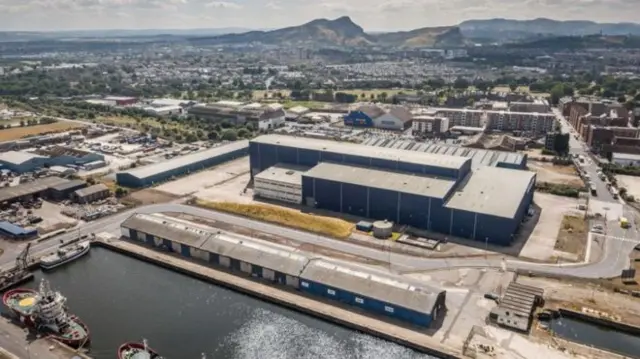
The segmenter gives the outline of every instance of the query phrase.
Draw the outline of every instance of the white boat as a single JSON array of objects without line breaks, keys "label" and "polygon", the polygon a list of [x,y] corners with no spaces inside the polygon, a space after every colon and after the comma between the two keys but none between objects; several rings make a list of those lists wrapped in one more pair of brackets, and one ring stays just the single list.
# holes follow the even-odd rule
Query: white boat
[{"label": "white boat", "polygon": [[60,248],[53,254],[43,257],[40,261],[40,265],[42,269],[49,270],[68,263],[85,255],[89,252],[90,248],[90,241],[83,241],[75,244]]}]

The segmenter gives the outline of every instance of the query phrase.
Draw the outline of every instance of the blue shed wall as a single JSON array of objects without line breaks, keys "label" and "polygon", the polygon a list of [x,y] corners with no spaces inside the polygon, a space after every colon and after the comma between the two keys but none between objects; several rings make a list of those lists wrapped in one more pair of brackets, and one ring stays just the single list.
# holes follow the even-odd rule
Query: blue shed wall
[{"label": "blue shed wall", "polygon": [[367,115],[361,111],[351,111],[346,115],[344,117],[344,124],[348,126],[369,127],[373,127],[373,120]]},{"label": "blue shed wall", "polygon": [[[366,187],[343,183],[344,184],[340,184],[341,188],[340,192],[338,193],[338,197],[342,195],[342,212],[357,216],[368,217],[368,192]],[[327,193],[321,195],[323,196],[336,195]]]},{"label": "blue shed wall", "polygon": [[430,209],[432,200],[428,197],[405,194],[401,194],[401,204],[399,213],[400,217],[396,221],[396,222],[409,225],[418,228],[429,229],[432,221],[430,217]]},{"label": "blue shed wall", "polygon": [[[385,302],[348,291],[343,290],[305,279],[301,279],[300,291],[341,302],[350,305],[361,308],[366,311],[377,314],[405,321],[419,326],[428,327],[431,323],[431,315],[426,313],[422,313],[389,303]],[[392,312],[385,310],[386,307],[394,308]],[[356,298],[362,299],[362,303],[356,302]],[[330,294],[329,291],[333,291],[335,294]]]}]

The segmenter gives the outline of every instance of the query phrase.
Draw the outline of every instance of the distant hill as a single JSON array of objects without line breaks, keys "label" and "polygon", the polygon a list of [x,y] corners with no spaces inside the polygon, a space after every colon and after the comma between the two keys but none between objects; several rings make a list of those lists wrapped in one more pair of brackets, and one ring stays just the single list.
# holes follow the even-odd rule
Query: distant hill
[{"label": "distant hill", "polygon": [[402,47],[422,47],[445,46],[459,46],[465,44],[466,40],[458,27],[427,27],[409,31],[385,33],[374,35],[370,35],[378,44]]},{"label": "distant hill", "polygon": [[602,49],[607,48],[632,48],[636,49],[640,48],[640,36],[610,35],[591,35],[587,36],[567,36],[551,37],[540,39],[507,44],[505,46],[512,48],[535,48],[557,50]]},{"label": "distant hill", "polygon": [[473,38],[491,39],[496,41],[505,40],[509,41],[554,36],[581,36],[597,34],[610,35],[640,35],[640,24],[630,23],[598,23],[591,21],[560,21],[542,18],[531,20],[520,20],[500,19],[478,20],[470,20],[462,22],[459,26],[464,37],[475,39]]},{"label": "distant hill", "polygon": [[268,31],[254,31],[238,34],[192,38],[191,41],[201,44],[235,44],[250,43],[303,45],[354,46],[370,46],[419,47],[446,46],[459,46],[465,43],[462,35],[457,27],[447,27],[423,28],[411,31],[369,34],[347,16],[343,16],[334,20],[319,19],[297,26]]}]

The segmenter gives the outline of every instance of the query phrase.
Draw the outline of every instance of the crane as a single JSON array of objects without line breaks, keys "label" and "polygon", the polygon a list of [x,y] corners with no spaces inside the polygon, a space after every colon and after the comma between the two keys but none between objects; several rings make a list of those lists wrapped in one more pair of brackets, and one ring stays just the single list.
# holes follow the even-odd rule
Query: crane
[{"label": "crane", "polygon": [[20,271],[22,271],[27,270],[28,266],[28,256],[31,245],[31,243],[27,243],[27,245],[20,253],[16,258],[16,265],[15,270]]}]

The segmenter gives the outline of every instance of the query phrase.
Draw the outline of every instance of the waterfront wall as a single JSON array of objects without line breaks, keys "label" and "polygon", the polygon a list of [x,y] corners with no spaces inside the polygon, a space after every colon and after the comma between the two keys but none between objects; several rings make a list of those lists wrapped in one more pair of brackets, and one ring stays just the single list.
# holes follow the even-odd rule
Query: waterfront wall
[{"label": "waterfront wall", "polygon": [[561,308],[557,310],[560,314],[562,316],[574,318],[608,328],[634,335],[640,335],[640,327],[625,323],[611,320],[606,318],[597,317],[583,312],[576,311],[569,309]]},{"label": "waterfront wall", "polygon": [[103,247],[131,257],[205,281],[220,285],[242,293],[246,294],[325,320],[405,346],[420,352],[446,359],[461,359],[462,355],[454,349],[443,345],[437,340],[426,333],[399,326],[333,305],[312,299],[299,293],[295,293],[210,267],[195,263],[185,259],[126,241],[105,242],[96,240],[92,245]]}]

